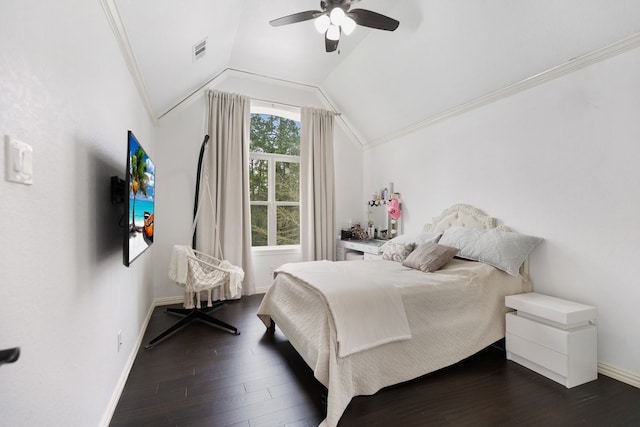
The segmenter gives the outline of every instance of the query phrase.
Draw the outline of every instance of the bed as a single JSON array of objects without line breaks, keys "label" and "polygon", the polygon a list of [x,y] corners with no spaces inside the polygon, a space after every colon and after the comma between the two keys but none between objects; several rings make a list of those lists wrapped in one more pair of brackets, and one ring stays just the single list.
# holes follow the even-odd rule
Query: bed
[{"label": "bed", "polygon": [[[320,426],[335,426],[354,395],[372,395],[384,387],[410,380],[461,361],[503,338],[505,334],[505,296],[532,291],[526,272],[526,257],[541,239],[514,233],[474,207],[459,204],[447,209],[416,236],[400,236],[394,240],[394,244],[410,246],[413,240],[438,235],[436,246],[456,247],[456,255],[433,273],[408,267],[392,256],[382,260],[318,261],[285,265],[276,270],[273,284],[265,295],[257,313],[268,328],[278,327],[313,371],[315,378],[327,388],[327,416]],[[487,252],[499,252],[512,265],[510,270],[495,262]],[[483,239],[489,249],[472,247]],[[524,236],[527,244],[511,242],[514,235],[517,240]],[[496,243],[496,235],[500,239],[507,236],[507,244]],[[420,244],[429,245],[423,242],[413,242],[414,248]]]}]

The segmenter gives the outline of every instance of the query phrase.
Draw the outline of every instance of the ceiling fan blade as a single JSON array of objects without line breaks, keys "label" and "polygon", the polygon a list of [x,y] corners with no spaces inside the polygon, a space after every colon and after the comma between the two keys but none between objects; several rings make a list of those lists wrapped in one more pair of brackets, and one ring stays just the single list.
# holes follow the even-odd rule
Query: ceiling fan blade
[{"label": "ceiling fan blade", "polygon": [[371,11],[363,9],[353,9],[346,14],[349,16],[359,25],[371,28],[389,31],[393,31],[399,27],[399,21],[381,14]]},{"label": "ceiling fan blade", "polygon": [[332,40],[328,39],[325,35],[325,45],[326,51],[327,53],[332,52],[336,50],[338,46],[339,40]]},{"label": "ceiling fan blade", "polygon": [[308,11],[300,12],[272,20],[269,23],[273,26],[281,26],[309,20],[313,19],[323,13],[322,11],[314,10],[310,10]]}]

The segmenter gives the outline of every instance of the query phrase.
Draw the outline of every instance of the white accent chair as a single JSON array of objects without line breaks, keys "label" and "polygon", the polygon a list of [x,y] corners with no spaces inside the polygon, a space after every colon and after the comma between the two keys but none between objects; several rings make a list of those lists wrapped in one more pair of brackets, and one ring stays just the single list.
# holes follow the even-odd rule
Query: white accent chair
[{"label": "white accent chair", "polygon": [[[180,286],[185,288],[184,308],[167,308],[166,312],[183,316],[181,320],[151,340],[145,349],[151,349],[154,345],[196,320],[202,321],[236,335],[240,335],[238,329],[210,315],[212,311],[216,310],[224,304],[223,300],[212,302],[212,290],[219,288],[222,299],[229,297],[235,297],[240,294],[244,273],[242,269],[224,260],[220,260],[212,256],[183,245],[175,245],[173,248],[172,257],[169,269],[169,276]],[[208,302],[207,307],[201,308],[201,293],[206,291],[208,295]]]}]

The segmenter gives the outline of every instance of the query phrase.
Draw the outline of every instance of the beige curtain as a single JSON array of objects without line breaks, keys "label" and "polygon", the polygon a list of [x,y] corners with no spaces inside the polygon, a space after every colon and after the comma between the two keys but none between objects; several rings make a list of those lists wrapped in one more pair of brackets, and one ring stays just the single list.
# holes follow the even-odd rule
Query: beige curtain
[{"label": "beige curtain", "polygon": [[[250,109],[250,99],[244,96],[216,91],[208,91],[208,102],[207,115],[209,140],[206,159],[206,176],[202,179],[208,179],[208,186],[202,183],[203,191],[211,190],[211,203],[208,195],[203,195],[201,199],[200,211],[198,215],[197,242],[198,249],[219,258],[223,258],[244,270],[245,275],[242,287],[242,295],[250,295],[255,293],[255,286],[251,254],[251,227],[248,174],[249,161]],[[219,293],[214,295],[214,299],[224,299]]]},{"label": "beige curtain", "polygon": [[302,259],[306,261],[327,259],[335,261],[335,206],[333,140],[334,118],[335,113],[318,109],[303,107],[301,111],[301,235]]}]

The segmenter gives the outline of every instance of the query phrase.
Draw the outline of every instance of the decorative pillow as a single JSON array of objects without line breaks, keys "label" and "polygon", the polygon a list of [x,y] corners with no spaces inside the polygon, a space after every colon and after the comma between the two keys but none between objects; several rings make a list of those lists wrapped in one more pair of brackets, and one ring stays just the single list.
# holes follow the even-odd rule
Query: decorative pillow
[{"label": "decorative pillow", "polygon": [[408,255],[414,250],[416,246],[415,243],[410,243],[404,244],[390,241],[383,245],[382,259],[386,260],[390,260],[399,262],[403,262]]},{"label": "decorative pillow", "polygon": [[422,232],[418,234],[403,234],[393,238],[384,244],[380,248],[380,252],[383,252],[387,245],[390,243],[411,244],[412,243],[416,245],[433,242],[438,242],[438,241],[442,235],[442,232]]},{"label": "decorative pillow", "polygon": [[439,242],[441,244],[454,247],[459,249],[458,257],[484,262],[517,277],[521,265],[530,253],[543,239],[536,237],[495,229],[483,229],[464,227],[455,227],[445,231]]},{"label": "decorative pillow", "polygon": [[410,253],[402,263],[405,266],[425,272],[433,272],[438,270],[452,259],[459,251],[457,248],[451,247],[436,243],[428,243],[417,246],[415,250]]}]

